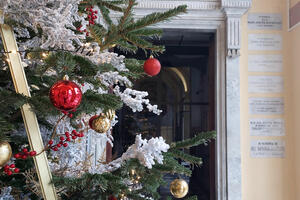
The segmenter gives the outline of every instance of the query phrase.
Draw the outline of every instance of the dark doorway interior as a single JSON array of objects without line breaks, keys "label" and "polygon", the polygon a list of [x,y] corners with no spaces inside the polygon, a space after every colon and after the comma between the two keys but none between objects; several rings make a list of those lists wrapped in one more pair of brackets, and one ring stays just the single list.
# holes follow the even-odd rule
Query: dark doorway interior
[{"label": "dark doorway interior", "polygon": [[[118,112],[119,122],[115,127],[113,131],[115,142],[114,153],[121,155],[134,141],[135,135],[142,133],[144,137],[163,136],[166,140],[169,143],[191,137],[200,132],[215,129],[215,70],[214,57],[215,53],[214,44],[214,34],[199,32],[192,30],[182,30],[166,29],[164,32],[163,38],[154,42],[166,45],[166,52],[158,57],[162,65],[162,69],[159,75],[152,77],[146,77],[140,80],[135,83],[135,89],[149,92],[149,98],[152,104],[156,104],[163,110],[162,114],[158,116],[147,111],[139,113],[133,113],[130,109],[125,107]],[[189,195],[198,195],[198,200],[211,200],[215,199],[215,159],[214,142],[206,146],[201,146],[190,149],[190,154],[202,157],[204,164],[200,167],[194,167],[192,177],[186,178],[189,183]],[[160,188],[160,192],[163,198],[170,194],[168,188]],[[135,55],[125,55],[141,59],[146,59],[143,52],[139,52]],[[169,183],[176,177],[172,175],[166,175],[166,179]],[[181,164],[189,166],[186,162]]]}]

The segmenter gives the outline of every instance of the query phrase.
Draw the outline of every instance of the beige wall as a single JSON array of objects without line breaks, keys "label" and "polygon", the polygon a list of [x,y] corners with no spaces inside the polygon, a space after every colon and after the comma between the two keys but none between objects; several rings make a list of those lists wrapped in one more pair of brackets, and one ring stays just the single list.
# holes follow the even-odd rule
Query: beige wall
[{"label": "beige wall", "polygon": [[288,59],[288,64],[290,69],[288,74],[290,78],[291,86],[289,94],[291,98],[290,104],[291,102],[291,108],[290,112],[291,118],[292,130],[291,139],[293,140],[294,152],[294,156],[295,172],[291,175],[295,179],[296,195],[296,200],[300,200],[300,142],[300,25],[288,33],[289,52]]},{"label": "beige wall", "polygon": [[287,0],[289,3],[290,7],[294,6],[295,5],[300,1],[298,0]]},{"label": "beige wall", "polygon": [[[247,15],[243,16],[242,31],[242,44],[240,68],[241,86],[241,140],[242,162],[242,200],[300,200],[300,187],[297,187],[298,192],[296,192],[296,185],[300,180],[300,158],[297,159],[294,152],[300,150],[300,136],[297,132],[300,128],[300,62],[300,49],[300,27],[291,32],[287,31],[287,0],[253,0],[253,5],[248,13],[281,13],[283,18],[283,29],[280,31],[274,31],[248,30],[247,23]],[[285,114],[282,116],[267,116],[263,118],[283,117],[286,122],[286,136],[280,137],[274,137],[250,136],[248,121],[250,116],[248,112],[248,97],[284,97],[285,105]],[[248,75],[282,75],[284,78],[284,93],[281,95],[264,95],[259,94],[253,95],[248,94]],[[250,141],[253,139],[283,139],[286,143],[286,154],[285,158],[250,158]],[[258,73],[248,72],[248,54],[283,54],[283,73]],[[248,33],[274,33],[281,34],[283,38],[283,47],[282,51],[265,51],[257,52],[248,50]],[[292,120],[299,118],[298,122]]]}]

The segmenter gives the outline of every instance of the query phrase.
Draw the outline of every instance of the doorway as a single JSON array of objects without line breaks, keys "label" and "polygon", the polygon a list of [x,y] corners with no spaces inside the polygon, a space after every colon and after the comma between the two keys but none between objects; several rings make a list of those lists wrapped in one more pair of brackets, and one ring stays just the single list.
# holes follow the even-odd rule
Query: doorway
[{"label": "doorway", "polygon": [[[162,67],[160,74],[154,77],[146,77],[134,83],[136,89],[148,92],[150,100],[152,104],[157,104],[163,112],[158,116],[147,111],[138,113],[134,113],[128,108],[124,107],[118,113],[119,122],[114,128],[113,133],[115,141],[114,153],[120,155],[133,143],[136,134],[142,133],[145,138],[163,136],[168,143],[192,137],[199,132],[211,130],[215,130],[215,42],[215,37],[213,33],[205,33],[194,30],[172,29],[165,29],[163,36],[160,40],[153,41],[156,43],[165,45],[167,51],[158,57],[161,63]],[[194,167],[192,177],[188,178],[183,176],[189,183],[190,190],[188,195],[197,195],[199,200],[211,200],[216,199],[215,188],[215,145],[213,141],[207,146],[201,146],[190,149],[190,154],[202,157],[204,164],[200,167]],[[170,195],[168,186],[160,188],[160,192],[163,198]],[[126,57],[134,57],[140,59],[147,59],[142,51],[134,55],[126,55]],[[169,184],[177,176],[171,175],[166,175],[165,178]],[[181,162],[184,166],[189,164]]]}]

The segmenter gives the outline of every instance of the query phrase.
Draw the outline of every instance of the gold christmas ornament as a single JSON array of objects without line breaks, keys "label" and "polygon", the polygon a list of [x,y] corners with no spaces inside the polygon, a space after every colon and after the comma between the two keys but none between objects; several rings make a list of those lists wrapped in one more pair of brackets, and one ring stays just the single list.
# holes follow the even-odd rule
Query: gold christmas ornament
[{"label": "gold christmas ornament", "polygon": [[105,114],[105,115],[109,120],[113,120],[115,116],[115,110],[109,109]]},{"label": "gold christmas ornament", "polygon": [[9,161],[12,155],[12,150],[10,144],[7,142],[0,142],[0,166],[2,166]]},{"label": "gold christmas ornament", "polygon": [[99,116],[96,115],[91,118],[89,122],[90,127],[94,130],[99,133],[105,133],[110,129],[111,125],[111,121],[114,119],[115,115],[115,111],[110,109],[104,114],[103,113]]},{"label": "gold christmas ornament", "polygon": [[175,179],[175,180],[171,182],[170,187],[170,191],[172,195],[176,198],[182,198],[186,196],[188,192],[189,188],[187,182],[185,180],[181,179]]},{"label": "gold christmas ornament", "polygon": [[99,117],[95,118],[92,122],[92,126],[93,130],[94,130],[99,133],[105,133],[110,129],[111,125],[110,119],[104,115],[100,115]]}]

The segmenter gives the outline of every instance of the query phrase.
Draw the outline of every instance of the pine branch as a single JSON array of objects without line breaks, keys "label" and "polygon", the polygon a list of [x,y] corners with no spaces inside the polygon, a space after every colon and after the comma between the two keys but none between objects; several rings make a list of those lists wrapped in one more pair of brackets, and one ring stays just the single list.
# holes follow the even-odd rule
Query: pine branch
[{"label": "pine branch", "polygon": [[90,90],[89,90],[83,95],[82,100],[82,101],[79,107],[78,108],[78,112],[75,112],[75,115],[77,115],[82,112],[89,113],[87,114],[91,113],[96,112],[94,111],[100,108],[101,108],[105,110],[111,109],[116,110],[122,107],[122,103],[121,99],[113,94],[99,94]]},{"label": "pine branch", "polygon": [[140,19],[128,26],[124,29],[124,32],[130,32],[136,30],[141,29],[154,24],[164,21],[172,17],[176,16],[181,13],[185,13],[187,8],[186,4],[175,8],[162,13],[158,13],[158,12],[150,14]]},{"label": "pine branch", "polygon": [[125,64],[127,69],[129,69],[129,71],[137,74],[144,74],[143,66],[144,62],[145,61],[133,59],[128,59],[128,58],[124,60]]},{"label": "pine branch", "polygon": [[191,154],[184,153],[183,151],[176,149],[172,149],[174,150],[170,150],[168,153],[172,156],[176,158],[179,158],[185,161],[198,166],[201,166],[203,162],[202,159],[202,158],[190,155]]},{"label": "pine branch", "polygon": [[0,112],[5,115],[8,116],[10,112],[14,111],[18,109],[22,106],[27,103],[29,103],[29,98],[23,95],[10,91],[3,89],[1,90],[0,91]]},{"label": "pine branch", "polygon": [[94,25],[89,27],[90,32],[92,37],[99,45],[100,46],[104,45],[103,44],[103,39],[106,34],[107,34],[107,30],[101,25],[100,24],[96,24]]},{"label": "pine branch", "polygon": [[120,34],[119,34],[117,26],[113,25],[111,25],[109,30],[104,38],[104,40],[101,46],[99,43],[99,45],[101,50],[103,51],[109,48],[110,48],[110,46],[120,39]]},{"label": "pine branch", "polygon": [[175,142],[177,143],[172,143],[171,146],[170,150],[177,149],[185,148],[189,148],[195,146],[197,146],[201,144],[207,145],[207,144],[211,139],[215,139],[216,137],[216,132],[214,131],[210,131],[208,132],[204,132],[199,134],[192,138],[184,140],[185,141]]},{"label": "pine branch", "polygon": [[43,96],[35,95],[28,99],[28,103],[31,105],[31,109],[40,117],[44,117],[44,118],[51,115],[54,116],[58,115],[60,112],[54,107],[50,101],[50,100],[47,94],[47,96]]},{"label": "pine branch", "polygon": [[142,29],[140,29],[132,31],[130,33],[137,36],[147,36],[160,37],[163,33],[164,32],[160,29],[144,28]]},{"label": "pine branch", "polygon": [[107,25],[111,26],[113,24],[111,19],[109,15],[110,13],[109,9],[108,9],[103,5],[101,3],[99,4],[98,4],[101,14],[103,18]]},{"label": "pine branch", "polygon": [[124,10],[123,14],[124,15],[120,18],[119,23],[118,29],[120,30],[123,30],[124,24],[127,24],[130,19],[130,18],[132,15],[132,10],[135,5],[136,5],[136,1],[134,0],[128,0],[128,4],[126,9]]},{"label": "pine branch", "polygon": [[99,5],[99,4],[108,8],[114,11],[123,12],[124,9],[116,5],[121,4],[123,4],[127,1],[122,0],[124,1],[101,1],[97,4]]},{"label": "pine branch", "polygon": [[117,43],[117,46],[116,47],[120,50],[125,53],[136,53],[137,49],[138,51],[138,47],[136,47],[136,46],[129,43],[125,40],[123,39],[121,39],[115,43]]},{"label": "pine branch", "polygon": [[97,174],[91,174],[87,173],[85,174],[79,178],[71,177],[71,178],[60,176],[54,176],[53,179],[53,183],[58,186],[62,186],[62,185],[68,189],[70,191],[82,190],[82,191],[89,188],[90,189],[96,188],[96,186],[98,186],[97,189],[104,191],[107,189],[108,183],[106,179],[103,175]]},{"label": "pine branch", "polygon": [[164,162],[161,166],[161,164],[157,164],[153,166],[153,168],[162,172],[167,173],[175,174],[175,173],[179,174],[183,174],[187,176],[191,176],[192,173],[191,170],[179,164],[177,160],[174,159],[171,155],[166,153],[165,155],[164,153]]},{"label": "pine branch", "polygon": [[152,52],[158,52],[163,53],[165,50],[166,49],[162,46],[153,45],[153,44],[145,40],[140,37],[127,33],[129,34],[125,34],[121,36],[126,40],[130,42],[134,45],[142,49],[154,51]]}]

